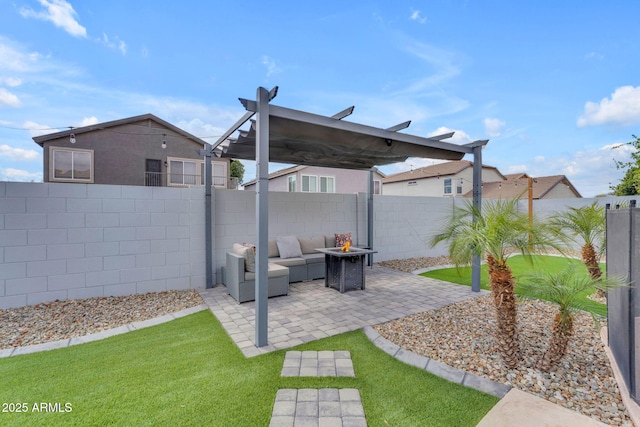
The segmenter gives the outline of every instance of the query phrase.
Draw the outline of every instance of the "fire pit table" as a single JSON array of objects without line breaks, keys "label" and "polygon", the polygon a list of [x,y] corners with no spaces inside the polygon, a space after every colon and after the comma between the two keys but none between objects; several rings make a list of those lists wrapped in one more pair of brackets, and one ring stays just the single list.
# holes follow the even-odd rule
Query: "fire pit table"
[{"label": "fire pit table", "polygon": [[364,261],[365,255],[377,252],[369,249],[356,248],[352,246],[348,252],[343,252],[341,248],[318,248],[314,250],[325,254],[325,287],[333,287],[343,293],[348,290],[355,289],[365,289],[365,284]]}]

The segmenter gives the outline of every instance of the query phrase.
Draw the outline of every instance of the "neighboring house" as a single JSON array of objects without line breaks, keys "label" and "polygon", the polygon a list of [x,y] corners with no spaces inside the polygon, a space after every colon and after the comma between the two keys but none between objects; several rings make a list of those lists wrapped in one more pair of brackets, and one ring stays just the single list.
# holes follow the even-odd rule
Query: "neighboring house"
[{"label": "neighboring house", "polygon": [[[353,193],[368,192],[369,180],[369,170],[356,170],[309,166],[294,166],[274,172],[269,175],[269,191],[298,192]],[[376,169],[374,173],[374,194],[382,194],[382,180],[387,176]],[[244,190],[256,191],[256,179],[244,184]]]},{"label": "neighboring house", "polygon": [[[472,190],[473,180],[473,162],[461,160],[436,164],[409,171],[387,176],[383,181],[383,191],[385,195],[448,197],[461,197],[467,192]],[[505,180],[506,178],[496,167],[483,165],[482,170],[482,182]]]},{"label": "neighboring house", "polygon": [[[34,141],[42,147],[44,156],[43,177],[45,182],[60,182],[150,186],[177,186],[204,185],[204,157],[198,152],[204,148],[204,141],[177,127],[151,114],[137,116],[34,137]],[[230,159],[215,159],[212,163],[214,187],[229,188]]]},{"label": "neighboring house", "polygon": [[[529,175],[523,173],[506,175],[507,180],[492,182],[484,182],[482,189],[482,197],[485,199],[499,199],[528,198]],[[563,175],[536,177],[532,178],[532,199],[536,200],[541,199],[574,198],[582,198],[580,194],[570,181]],[[465,194],[465,197],[472,197],[472,191]]]}]

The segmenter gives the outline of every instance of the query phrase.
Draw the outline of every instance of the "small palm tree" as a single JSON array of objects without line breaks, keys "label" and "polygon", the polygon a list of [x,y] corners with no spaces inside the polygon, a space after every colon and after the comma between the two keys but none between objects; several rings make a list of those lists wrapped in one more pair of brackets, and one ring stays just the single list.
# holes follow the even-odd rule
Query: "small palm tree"
[{"label": "small palm tree", "polygon": [[602,278],[595,280],[587,275],[576,274],[575,265],[571,265],[556,273],[537,272],[521,276],[518,281],[517,287],[520,293],[525,293],[531,297],[547,300],[558,305],[558,311],[554,318],[553,323],[552,335],[546,350],[537,361],[535,367],[541,371],[547,372],[560,361],[566,352],[568,344],[573,334],[573,322],[576,311],[586,309],[579,294],[590,290],[599,289],[604,290],[624,285],[622,281],[616,278]]},{"label": "small palm tree", "polygon": [[557,232],[563,234],[567,243],[574,244],[581,244],[581,254],[583,263],[586,267],[592,280],[597,280],[603,275],[599,265],[599,260],[605,249],[605,208],[596,202],[590,205],[577,208],[570,208],[566,211],[554,214],[551,218],[551,225],[555,228]]},{"label": "small palm tree", "polygon": [[449,254],[456,266],[471,264],[474,255],[486,256],[489,272],[489,280],[496,312],[498,340],[498,346],[505,364],[510,368],[516,367],[522,358],[520,349],[517,324],[517,305],[514,290],[514,280],[511,269],[507,264],[507,258],[510,251],[517,249],[529,260],[532,253],[542,248],[557,247],[552,236],[547,231],[547,227],[534,219],[533,228],[529,224],[528,214],[518,211],[518,199],[485,202],[483,209],[476,208],[470,200],[462,207],[456,207],[443,232],[436,235],[431,240],[432,247],[441,242],[445,241],[449,243]]}]

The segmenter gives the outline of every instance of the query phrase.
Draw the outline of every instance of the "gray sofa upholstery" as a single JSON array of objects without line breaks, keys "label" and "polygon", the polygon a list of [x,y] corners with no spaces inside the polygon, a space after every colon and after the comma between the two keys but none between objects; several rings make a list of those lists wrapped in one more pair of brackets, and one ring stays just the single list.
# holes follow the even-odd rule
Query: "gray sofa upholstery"
[{"label": "gray sofa upholstery", "polygon": [[[319,279],[323,279],[325,275],[325,255],[314,250],[317,248],[336,247],[336,235],[308,237],[284,236],[268,241],[268,297],[287,295],[289,291],[289,283]],[[247,252],[248,248],[236,243],[230,252],[226,252],[226,264],[222,268],[222,281],[231,296],[241,303],[242,302],[255,300],[255,255],[251,252]],[[279,243],[286,253],[281,254],[278,245]]]},{"label": "gray sofa upholstery", "polygon": [[[223,271],[223,282],[227,288],[229,294],[240,303],[255,300],[255,272],[246,272],[245,265],[245,257],[233,252],[227,252],[226,257],[226,265]],[[271,263],[268,266],[268,297],[273,297],[289,294],[289,268]]]},{"label": "gray sofa upholstery", "polygon": [[297,237],[300,247],[301,256],[289,257],[285,258],[281,257],[276,240],[269,240],[268,245],[269,250],[268,257],[269,262],[288,267],[289,269],[289,279],[290,283],[310,280],[321,279],[325,277],[325,256],[321,253],[315,252],[315,248],[335,247],[335,236],[330,236],[302,237]]}]

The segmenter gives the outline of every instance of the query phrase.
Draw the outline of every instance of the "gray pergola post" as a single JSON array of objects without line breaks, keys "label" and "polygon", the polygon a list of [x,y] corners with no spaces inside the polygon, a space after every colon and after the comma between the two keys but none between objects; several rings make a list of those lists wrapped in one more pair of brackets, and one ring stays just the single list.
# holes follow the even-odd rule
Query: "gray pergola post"
[{"label": "gray pergola post", "polygon": [[268,213],[268,189],[269,184],[268,175],[269,153],[269,106],[270,94],[265,88],[259,87],[257,91],[257,116],[256,163],[257,171],[256,200],[256,269],[255,292],[255,346],[260,347],[267,345],[268,341]]},{"label": "gray pergola post", "polygon": [[212,183],[211,144],[205,144],[205,149],[201,151],[205,158],[205,240],[205,249],[206,259],[205,263],[206,271],[205,275],[206,279],[206,288],[210,288],[214,287],[213,278],[213,252],[212,243],[213,239],[212,232]]},{"label": "gray pergola post", "polygon": [[[374,169],[371,169],[369,173],[368,193],[367,204],[367,248],[373,249],[373,207],[374,181]],[[373,266],[373,254],[369,254],[367,258],[367,262],[368,266]]]},{"label": "gray pergola post", "polygon": [[[477,145],[473,146],[473,206],[480,211],[482,203],[482,151],[484,144],[482,145]],[[480,277],[481,269],[480,271],[481,260],[480,255],[476,254],[473,258],[472,265],[472,292],[480,292]],[[474,222],[477,220],[474,217]]]}]

